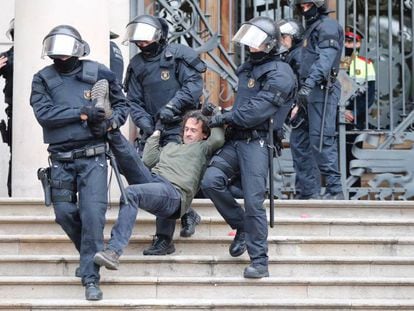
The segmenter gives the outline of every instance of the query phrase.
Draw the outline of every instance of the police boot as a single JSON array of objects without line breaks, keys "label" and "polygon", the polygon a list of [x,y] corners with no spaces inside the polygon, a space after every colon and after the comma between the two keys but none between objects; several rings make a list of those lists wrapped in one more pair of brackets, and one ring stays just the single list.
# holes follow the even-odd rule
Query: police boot
[{"label": "police boot", "polygon": [[236,257],[240,256],[246,251],[245,232],[239,229],[238,229],[236,234],[229,248],[229,252],[232,257]]},{"label": "police boot", "polygon": [[165,255],[170,254],[175,252],[175,248],[171,238],[163,235],[156,235],[151,246],[147,248],[143,251],[143,255]]},{"label": "police boot", "polygon": [[201,218],[198,213],[197,213],[192,209],[190,209],[186,214],[181,217],[181,224],[182,228],[180,232],[180,236],[183,237],[188,237],[192,236],[195,232],[195,227],[200,223],[201,219]]},{"label": "police boot", "polygon": [[260,265],[250,264],[249,266],[245,268],[244,273],[244,278],[258,278],[269,277],[268,265]]},{"label": "police boot", "polygon": [[91,99],[95,102],[95,106],[98,107],[102,108],[105,110],[105,114],[106,120],[110,118],[112,114],[112,110],[111,105],[109,98],[109,85],[107,80],[105,79],[101,79],[96,82],[93,86],[91,92]]},{"label": "police boot", "polygon": [[92,282],[85,284],[85,296],[86,300],[100,300],[103,298],[103,294],[99,287],[97,283]]},{"label": "police boot", "polygon": [[120,255],[119,255],[114,251],[110,249],[106,249],[103,251],[99,252],[95,254],[94,259],[94,263],[100,266],[104,266],[109,270],[118,270],[119,264],[119,259]]}]

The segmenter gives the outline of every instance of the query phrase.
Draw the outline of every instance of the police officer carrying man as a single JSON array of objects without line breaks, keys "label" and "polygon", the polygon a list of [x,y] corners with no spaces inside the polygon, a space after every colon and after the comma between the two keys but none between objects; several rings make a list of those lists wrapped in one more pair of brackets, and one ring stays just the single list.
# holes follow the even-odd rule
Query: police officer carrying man
[{"label": "police officer carrying man", "polygon": [[[302,154],[303,146],[309,143],[308,135],[309,127],[307,120],[307,108],[296,101],[291,113],[290,124],[291,128],[290,141],[290,146],[296,178],[295,183],[296,199],[315,199],[319,198],[319,193],[320,188],[319,179],[315,181],[319,183],[312,184],[306,183],[306,177],[302,174],[311,173],[319,177],[319,170],[314,159]],[[299,81],[301,61],[301,53],[302,41],[304,33],[304,29],[301,23],[293,19],[283,19],[277,22],[282,36],[282,43],[288,50],[286,57],[286,61],[292,68]],[[313,170],[308,168],[313,166]]]},{"label": "police officer carrying man", "polygon": [[366,112],[367,108],[371,107],[375,99],[375,85],[376,75],[374,65],[371,60],[359,55],[359,52],[363,38],[362,33],[350,26],[345,26],[345,57],[341,62],[341,66],[346,69],[350,77],[354,79],[357,84],[364,86],[366,90],[357,94],[355,101],[351,100],[348,105],[345,114],[345,119],[350,122],[355,122],[356,129],[363,130],[366,126]]},{"label": "police officer carrying man", "polygon": [[[298,92],[297,99],[302,105],[306,105],[308,117],[308,132],[303,131],[301,139],[303,143],[296,149],[303,155],[303,161],[310,162],[312,157],[316,161],[321,175],[325,177],[326,187],[326,192],[323,199],[344,199],[338,165],[338,153],[336,139],[336,120],[340,91],[340,83],[335,78],[338,70],[344,40],[343,31],[338,22],[328,17],[328,10],[324,0],[296,0],[295,3],[300,13],[305,18],[306,26],[301,52],[302,56],[299,77],[300,88]],[[311,185],[318,184],[312,166],[301,167],[308,170],[302,174],[304,180],[302,186],[308,189],[312,189]],[[313,193],[305,194],[310,197],[320,195],[318,190]]]},{"label": "police officer carrying man", "polygon": [[[243,254],[247,248],[251,262],[249,266],[244,269],[244,278],[260,278],[269,276],[268,268],[267,219],[265,209],[263,205],[266,191],[266,182],[268,175],[268,150],[269,119],[277,114],[284,115],[280,118],[282,124],[290,108],[290,101],[295,96],[296,80],[293,72],[290,67],[277,55],[281,38],[279,30],[273,20],[267,17],[256,17],[242,25],[232,40],[245,45],[250,49],[250,58],[238,68],[238,90],[232,110],[222,115],[213,116],[209,126],[213,127],[227,124],[226,143],[218,155],[213,157],[211,164],[207,169],[201,184],[201,188],[206,196],[212,200],[219,212],[230,226],[238,231],[229,249],[230,254],[235,257]],[[232,171],[240,171],[240,178],[244,196],[244,210],[234,198],[229,188],[229,183],[226,169],[229,165]]]},{"label": "police officer carrying man", "polygon": [[[0,130],[2,138],[4,143],[7,143],[10,149],[9,167],[7,183],[8,195],[10,198],[12,194],[11,183],[11,175],[12,153],[12,115],[13,93],[13,73],[14,51],[13,45],[9,50],[5,52],[0,54],[0,74],[5,80],[5,86],[3,90],[4,96],[4,100],[7,106],[5,110],[7,118],[7,123],[3,120],[0,121]],[[6,36],[12,41],[14,41],[14,19],[12,19],[9,24],[9,28],[6,33]]]},{"label": "police officer carrying man", "polygon": [[[160,147],[164,146],[170,142],[180,142],[182,116],[189,110],[196,109],[199,104],[199,99],[202,94],[203,84],[201,73],[206,70],[206,65],[191,48],[178,44],[167,44],[168,24],[164,19],[148,15],[141,15],[132,20],[127,26],[124,42],[133,42],[142,51],[132,58],[128,67],[125,82],[125,89],[127,93],[127,97],[131,102],[131,117],[136,126],[140,128],[143,139],[149,137],[154,131],[156,122],[161,120],[163,127],[162,135],[160,139]],[[156,225],[156,237],[152,246],[144,250],[144,255],[166,255],[171,249],[171,237],[175,227],[175,221],[157,218]],[[179,234],[183,237],[188,237],[195,233],[195,227],[200,221],[200,217],[193,209],[189,210],[181,219],[182,228]]]},{"label": "police officer carrying man", "polygon": [[[74,27],[67,25],[60,25],[53,28],[46,36],[43,41],[42,59],[45,55],[51,58],[54,64],[41,69],[33,78],[30,102],[36,117],[43,129],[43,138],[48,147],[51,162],[50,175],[51,197],[57,222],[71,239],[80,254],[80,264],[79,275],[85,288],[85,296],[87,300],[102,300],[102,292],[99,287],[99,267],[92,261],[95,253],[103,249],[103,231],[107,206],[107,175],[106,148],[104,138],[108,131],[117,128],[124,123],[128,114],[127,101],[113,73],[103,65],[93,61],[78,59],[89,54],[89,46]],[[97,81],[103,79],[107,80],[109,84],[109,94],[101,94],[101,96],[108,96],[113,110],[111,117],[107,117],[103,108],[96,107],[91,99],[91,90]]]},{"label": "police officer carrying man", "polygon": [[113,41],[112,40],[117,38],[120,36],[119,35],[111,31],[110,32],[110,68],[115,74],[117,79],[121,84],[123,80],[124,63],[122,53],[120,49],[117,44]]}]

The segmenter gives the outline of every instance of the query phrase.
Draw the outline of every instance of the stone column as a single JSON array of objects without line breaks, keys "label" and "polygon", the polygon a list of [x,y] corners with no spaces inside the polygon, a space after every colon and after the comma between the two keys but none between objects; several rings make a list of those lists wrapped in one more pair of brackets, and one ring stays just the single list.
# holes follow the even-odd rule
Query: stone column
[{"label": "stone column", "polygon": [[108,5],[107,0],[72,0],[68,1],[46,0],[15,0],[15,50],[14,67],[13,158],[13,197],[42,197],[40,184],[36,176],[37,167],[47,166],[47,145],[43,144],[42,131],[35,118],[29,102],[32,78],[35,73],[52,62],[48,57],[44,60],[40,59],[43,37],[54,27],[61,24],[68,24],[74,26],[81,34],[83,39],[89,43],[92,52],[87,58],[109,65],[109,28]]}]

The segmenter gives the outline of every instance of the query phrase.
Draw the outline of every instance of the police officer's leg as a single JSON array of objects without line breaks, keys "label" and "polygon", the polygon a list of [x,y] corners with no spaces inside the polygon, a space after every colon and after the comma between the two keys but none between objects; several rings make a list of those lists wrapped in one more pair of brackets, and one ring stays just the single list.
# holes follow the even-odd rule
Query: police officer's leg
[{"label": "police officer's leg", "polygon": [[83,284],[87,284],[91,282],[98,283],[100,278],[99,273],[99,267],[94,263],[93,258],[95,254],[103,249],[104,240],[103,237],[103,231],[105,223],[105,215],[107,207],[107,164],[105,155],[102,154],[95,157],[77,159],[75,162],[77,166],[78,174],[79,210],[82,223],[82,240],[80,256],[80,266]]},{"label": "police officer's leg", "polygon": [[108,140],[111,150],[115,157],[116,161],[121,173],[124,175],[129,185],[130,184],[135,184],[151,182],[152,180],[152,176],[150,171],[144,164],[135,149],[131,143],[129,143],[119,130],[112,132],[108,134]]},{"label": "police officer's leg", "polygon": [[[229,225],[233,229],[244,231],[244,211],[234,198],[229,188],[229,178],[224,171],[213,164],[207,168],[205,173],[201,182],[201,188],[205,196],[211,199],[218,211]],[[229,166],[234,171],[239,171],[236,150],[232,142],[228,142],[223,148],[232,160],[233,161],[226,161],[218,155],[213,157],[211,163],[217,162],[224,166]]]},{"label": "police officer's leg", "polygon": [[239,141],[237,146],[240,168],[242,187],[244,192],[245,212],[245,225],[247,249],[251,260],[251,265],[258,267],[259,270],[265,272],[262,276],[268,276],[267,266],[268,264],[268,250],[267,239],[268,233],[266,212],[263,204],[264,202],[266,190],[266,181],[268,174],[268,150],[267,143],[259,139],[257,139],[249,142],[245,141]]},{"label": "police officer's leg", "polygon": [[338,154],[335,134],[336,128],[336,124],[337,104],[339,99],[336,87],[330,94],[326,108],[323,143],[322,148],[322,152],[319,152],[320,132],[320,127],[322,118],[323,104],[323,98],[309,105],[309,113],[316,120],[320,121],[310,124],[310,139],[312,148],[311,148],[318,165],[321,175],[325,177],[327,192],[333,195],[342,193],[341,179],[338,167]]},{"label": "police officer's leg", "polygon": [[[55,220],[62,228],[74,244],[79,253],[81,249],[81,236],[82,226],[78,207],[76,203],[76,193],[69,189],[52,187],[52,199],[55,215]],[[51,180],[55,183],[65,183],[68,185],[74,185],[74,189],[76,186],[76,171],[74,163],[64,163],[57,161],[52,161],[51,172]]]},{"label": "police officer's leg", "polygon": [[[292,129],[290,137],[290,147],[292,155],[293,163],[296,175],[296,184],[299,188],[299,198],[301,199],[316,198],[320,192],[320,180],[318,170],[310,148],[309,129],[308,124],[306,123],[294,129]],[[316,170],[317,174],[314,174]]]}]

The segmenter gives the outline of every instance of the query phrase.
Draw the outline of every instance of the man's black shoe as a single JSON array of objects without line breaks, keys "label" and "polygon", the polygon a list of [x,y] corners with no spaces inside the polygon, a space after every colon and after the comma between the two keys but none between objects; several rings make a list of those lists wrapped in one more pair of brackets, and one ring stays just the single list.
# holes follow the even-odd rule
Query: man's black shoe
[{"label": "man's black shoe", "polygon": [[170,254],[175,252],[175,248],[171,238],[161,235],[156,235],[151,246],[147,248],[143,251],[143,255],[165,255]]},{"label": "man's black shoe", "polygon": [[242,231],[238,229],[236,234],[229,248],[229,252],[232,257],[236,257],[240,256],[246,251],[245,232]]},{"label": "man's black shoe", "polygon": [[325,200],[343,200],[345,199],[343,194],[342,192],[334,193],[329,193],[329,192],[324,195],[323,195],[322,199]]},{"label": "man's black shoe", "polygon": [[90,282],[92,283],[87,283],[85,286],[85,296],[86,300],[100,300],[103,298],[103,294],[99,287],[96,283]]},{"label": "man's black shoe", "polygon": [[252,264],[245,268],[244,273],[244,278],[258,278],[269,277],[269,275],[268,266],[262,265],[254,265]]},{"label": "man's black shoe", "polygon": [[192,236],[195,232],[195,227],[200,223],[201,219],[201,218],[198,213],[197,213],[192,209],[190,209],[186,214],[181,217],[181,224],[182,228],[180,232],[180,236],[183,237],[188,237]]},{"label": "man's black shoe", "polygon": [[106,249],[103,251],[99,252],[95,254],[94,259],[95,264],[96,264],[100,266],[105,266],[107,269],[112,270],[118,270],[119,264],[119,258],[120,256],[114,251],[110,249]]},{"label": "man's black shoe", "polygon": [[82,276],[80,271],[80,267],[77,267],[75,270],[75,277],[81,278]]}]

